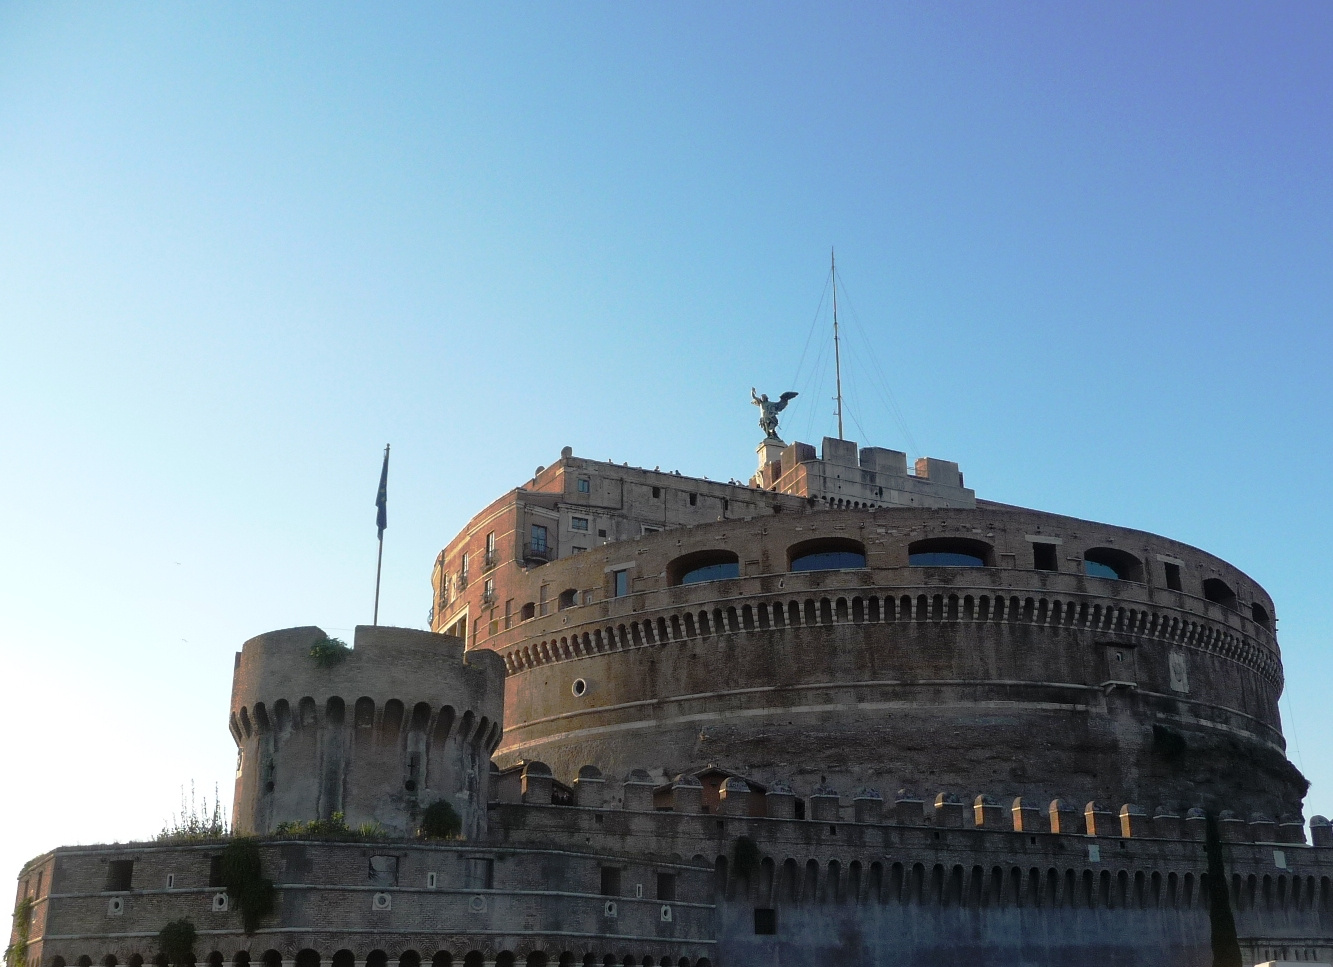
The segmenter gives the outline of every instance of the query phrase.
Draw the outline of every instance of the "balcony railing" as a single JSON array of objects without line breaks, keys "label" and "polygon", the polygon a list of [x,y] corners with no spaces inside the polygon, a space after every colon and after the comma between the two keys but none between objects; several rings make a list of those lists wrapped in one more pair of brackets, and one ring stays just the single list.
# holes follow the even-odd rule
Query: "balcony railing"
[{"label": "balcony railing", "polygon": [[484,589],[481,598],[481,602],[483,606],[488,606],[494,604],[496,600],[496,591],[492,588]]},{"label": "balcony railing", "polygon": [[526,545],[524,555],[526,560],[533,561],[538,561],[544,563],[554,560],[556,555],[554,547],[548,542],[530,542]]},{"label": "balcony railing", "polygon": [[468,576],[467,572],[460,572],[457,577],[455,583],[455,593],[465,590],[468,584]]},{"label": "balcony railing", "polygon": [[499,558],[498,551],[494,549],[487,549],[484,554],[483,563],[483,570],[488,571],[494,568],[498,563]]}]

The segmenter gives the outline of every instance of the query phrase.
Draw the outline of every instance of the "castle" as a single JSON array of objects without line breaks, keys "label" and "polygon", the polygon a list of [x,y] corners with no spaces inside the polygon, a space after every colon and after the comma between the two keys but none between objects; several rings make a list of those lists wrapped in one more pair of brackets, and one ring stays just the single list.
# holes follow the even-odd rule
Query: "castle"
[{"label": "castle", "polygon": [[[785,446],[770,429],[752,479],[725,483],[579,458],[570,452],[479,512],[439,554],[432,576],[431,632],[362,626],[343,661],[312,660],[325,634],[312,626],[259,635],[237,654],[229,726],[239,750],[233,816],[238,833],[254,836],[277,903],[249,934],[222,877],[220,842],[63,847],[32,860],[19,875],[20,914],[10,939],[30,967],[136,967],[166,960],[155,944],[164,923],[187,916],[197,929],[193,958],[212,967],[413,967],[813,965],[1213,965],[1214,947],[1238,949],[1243,961],[1333,961],[1333,825],[1301,818],[1306,782],[1286,758],[1277,704],[1284,683],[1272,600],[1248,575],[1206,552],[1161,536],[977,499],[956,465],[838,440]],[[421,811],[443,799],[461,826],[456,839],[416,838]],[[336,817],[375,833],[327,838],[284,825]]]}]

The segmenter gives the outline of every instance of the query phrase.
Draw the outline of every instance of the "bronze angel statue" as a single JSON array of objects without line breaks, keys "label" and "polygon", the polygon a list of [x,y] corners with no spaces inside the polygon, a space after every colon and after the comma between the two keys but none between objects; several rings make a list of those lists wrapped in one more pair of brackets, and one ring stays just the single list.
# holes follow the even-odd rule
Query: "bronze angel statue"
[{"label": "bronze angel statue", "polygon": [[766,394],[758,394],[752,386],[752,403],[761,409],[759,424],[764,431],[768,440],[781,442],[777,434],[778,422],[778,415],[798,393],[793,391],[783,392],[778,401],[771,401]]}]

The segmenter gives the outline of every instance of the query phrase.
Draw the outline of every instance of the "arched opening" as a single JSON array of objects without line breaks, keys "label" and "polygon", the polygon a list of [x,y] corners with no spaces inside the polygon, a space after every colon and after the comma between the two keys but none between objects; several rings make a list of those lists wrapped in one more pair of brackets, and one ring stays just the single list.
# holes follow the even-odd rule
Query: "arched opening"
[{"label": "arched opening", "polygon": [[548,957],[544,951],[531,951],[526,958],[526,967],[547,967],[548,963]]},{"label": "arched opening", "polygon": [[354,967],[355,963],[355,959],[354,954],[349,950],[345,949],[341,949],[335,952],[331,960],[332,967]]},{"label": "arched opening", "polygon": [[[210,967],[223,967],[224,959],[222,953],[218,951],[214,951],[209,954],[207,961]],[[115,967],[115,964],[109,964],[104,967]]]},{"label": "arched opening", "polygon": [[367,729],[373,727],[375,718],[375,707],[373,699],[367,696],[363,696],[354,703],[354,727],[358,729]]},{"label": "arched opening", "polygon": [[1137,557],[1125,551],[1114,548],[1099,547],[1088,549],[1084,555],[1084,570],[1088,576],[1143,583],[1143,564]]},{"label": "arched opening", "polygon": [[[118,967],[118,958],[113,954],[108,954],[103,959],[102,963],[103,967]],[[218,954],[219,964],[222,956]],[[210,964],[212,962],[210,956]]]},{"label": "arched opening", "polygon": [[432,967],[453,967],[453,959],[451,953],[447,951],[437,951],[433,956],[431,961]]},{"label": "arched opening", "polygon": [[[345,704],[342,698],[335,696],[327,699],[325,715],[327,723],[334,726],[340,726],[343,724],[345,715]],[[279,966],[282,961],[279,955]]]},{"label": "arched opening", "polygon": [[365,963],[367,967],[387,967],[388,959],[386,952],[382,950],[377,949],[372,951],[367,955]]},{"label": "arched opening", "polygon": [[535,617],[535,603],[531,602],[527,602],[520,607],[520,621],[526,621]]},{"label": "arched opening", "polygon": [[299,951],[296,956],[295,961],[295,967],[320,967],[321,958],[318,952],[312,949],[307,948]]},{"label": "arched opening", "polygon": [[404,951],[399,955],[398,962],[399,967],[420,967],[421,963],[421,954],[412,948]]},{"label": "arched opening", "polygon": [[861,543],[849,538],[819,538],[796,544],[788,548],[788,570],[793,572],[866,568],[865,546]]},{"label": "arched opening", "polygon": [[282,967],[282,956],[278,951],[272,949],[265,951],[262,957],[263,967]]},{"label": "arched opening", "polygon": [[495,963],[495,967],[515,967],[515,955],[510,951],[505,950],[499,953],[496,958]]},{"label": "arched opening", "polygon": [[722,549],[711,549],[686,554],[671,561],[667,566],[668,586],[686,585],[739,577],[739,559],[736,553]]},{"label": "arched opening", "polygon": [[1254,622],[1264,628],[1270,628],[1271,624],[1271,619],[1267,609],[1260,604],[1256,602],[1251,604],[1251,617]]},{"label": "arched opening", "polygon": [[562,611],[577,605],[578,593],[577,589],[570,588],[561,591],[557,598],[557,610]]},{"label": "arched opening", "polygon": [[485,963],[484,955],[479,951],[473,950],[466,954],[464,960],[464,967],[484,967]]},{"label": "arched opening", "polygon": [[1223,580],[1216,578],[1209,578],[1204,580],[1203,587],[1204,596],[1208,601],[1219,604],[1232,610],[1237,610],[1237,595]]},{"label": "arched opening", "polygon": [[993,567],[993,548],[983,541],[964,538],[942,537],[919,540],[911,543],[908,548],[909,566],[960,567]]}]

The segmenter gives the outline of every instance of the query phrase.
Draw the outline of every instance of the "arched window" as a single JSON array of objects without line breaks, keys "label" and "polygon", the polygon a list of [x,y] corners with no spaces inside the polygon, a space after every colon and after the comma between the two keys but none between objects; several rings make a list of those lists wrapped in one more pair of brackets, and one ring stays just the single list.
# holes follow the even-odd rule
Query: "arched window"
[{"label": "arched window", "polygon": [[295,961],[295,967],[320,967],[321,958],[319,954],[316,950],[307,948],[299,951],[296,956]]},{"label": "arched window", "polygon": [[1113,548],[1100,547],[1087,550],[1084,556],[1084,569],[1087,576],[1143,583],[1143,564],[1137,557],[1123,550]]},{"label": "arched window", "polygon": [[739,558],[734,552],[719,549],[694,552],[682,556],[670,562],[667,569],[668,586],[678,586],[739,577]]},{"label": "arched window", "polygon": [[559,593],[557,600],[557,609],[559,612],[572,607],[577,604],[578,593],[577,589],[570,588]]},{"label": "arched window", "polygon": [[531,602],[523,604],[520,610],[520,620],[524,621],[532,619],[535,615],[535,603]]},{"label": "arched window", "polygon": [[345,949],[339,949],[333,956],[331,960],[332,967],[354,967],[355,961],[355,955],[349,950]]},{"label": "arched window", "polygon": [[789,571],[796,572],[866,568],[866,558],[864,544],[848,538],[818,538],[793,545],[788,550]]},{"label": "arched window", "polygon": [[963,538],[930,538],[911,543],[908,549],[910,566],[981,567],[992,566],[993,551],[990,545],[982,541]]},{"label": "arched window", "polygon": [[1260,604],[1256,602],[1251,604],[1251,617],[1254,622],[1265,628],[1269,628],[1271,623],[1270,615],[1266,609]]},{"label": "arched window", "polygon": [[1237,609],[1237,597],[1234,591],[1223,581],[1217,578],[1209,578],[1203,581],[1204,597],[1209,601],[1216,603],[1233,610]]}]

